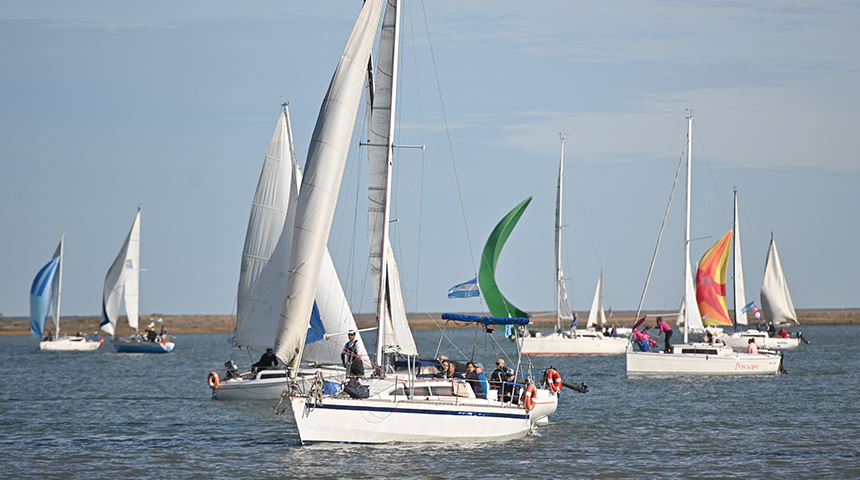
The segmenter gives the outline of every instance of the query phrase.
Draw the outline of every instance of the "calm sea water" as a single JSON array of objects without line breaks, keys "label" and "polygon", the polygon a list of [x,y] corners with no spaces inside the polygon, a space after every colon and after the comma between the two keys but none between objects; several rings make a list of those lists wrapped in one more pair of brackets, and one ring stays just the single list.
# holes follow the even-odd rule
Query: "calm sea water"
[{"label": "calm sea water", "polygon": [[[536,368],[554,365],[567,381],[584,381],[592,390],[585,395],[564,389],[558,411],[538,433],[521,440],[484,444],[301,445],[290,415],[275,415],[272,402],[212,402],[205,375],[232,356],[224,334],[179,335],[176,351],[168,355],[115,354],[109,342],[96,353],[39,353],[35,338],[0,336],[0,354],[6,374],[0,386],[0,478],[154,478],[212,479],[229,478],[658,478],[860,478],[860,356],[856,355],[860,326],[809,326],[802,331],[814,343],[786,353],[787,375],[765,378],[695,378],[627,379],[624,357],[533,357]],[[500,351],[480,334],[475,357],[490,368]],[[433,354],[439,342],[439,332],[418,332],[414,334],[423,354]],[[450,336],[467,355],[471,354],[474,330],[457,330]],[[442,353],[460,357],[448,341],[442,343]],[[497,331],[496,336],[506,350],[512,350]]]}]

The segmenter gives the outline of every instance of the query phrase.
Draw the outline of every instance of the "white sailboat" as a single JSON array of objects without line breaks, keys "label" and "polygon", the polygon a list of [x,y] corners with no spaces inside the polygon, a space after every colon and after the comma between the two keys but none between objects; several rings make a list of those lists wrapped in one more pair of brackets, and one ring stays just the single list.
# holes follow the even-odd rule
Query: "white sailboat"
[{"label": "white sailboat", "polygon": [[[140,229],[140,208],[138,208],[132,227],[120,251],[106,276],[104,287],[102,317],[100,325],[101,329],[110,334],[116,351],[122,353],[169,353],[176,347],[170,335],[141,334],[138,329],[139,315]],[[116,329],[119,313],[123,300],[129,326],[136,330],[133,335],[117,335]],[[152,321],[148,327],[153,333],[155,325]]]},{"label": "white sailboat", "polygon": [[[379,48],[379,73],[373,81],[369,151],[382,150],[385,154],[370,153],[371,170],[369,215],[372,257],[376,295],[378,322],[377,347],[373,378],[354,379],[350,388],[333,394],[322,380],[307,393],[290,389],[289,401],[302,443],[323,442],[375,443],[397,441],[497,440],[521,437],[529,433],[538,417],[547,415],[548,408],[525,410],[509,403],[476,398],[469,384],[461,380],[435,378],[437,360],[419,360],[405,317],[396,269],[388,236],[388,228],[398,52],[399,0],[388,0]],[[369,61],[383,0],[367,0],[363,6],[321,108],[312,140],[297,206],[295,230],[292,243],[288,285],[274,352],[286,364],[291,382],[297,378],[318,280],[361,93],[361,87]],[[552,402],[538,397],[539,402]]]},{"label": "white sailboat", "polygon": [[[243,252],[238,294],[238,306],[234,345],[238,348],[269,348],[273,346],[287,287],[289,258],[298,192],[302,179],[294,148],[288,106],[284,104],[284,110],[280,116],[265,159],[252,206]],[[357,327],[327,248],[323,259],[313,315],[303,354],[304,370],[313,373],[319,368],[325,369],[329,375],[344,375],[344,368],[340,366],[340,353],[348,340],[347,333]],[[208,382],[212,390],[213,400],[278,400],[288,386],[286,370],[282,368],[272,368],[240,373],[234,361],[225,364],[228,368],[210,372]],[[356,337],[364,349],[360,334]]]},{"label": "white sailboat", "polygon": [[555,229],[557,304],[557,324],[554,331],[546,335],[536,331],[530,331],[528,336],[523,339],[523,353],[531,355],[603,354],[620,354],[625,352],[627,345],[627,338],[606,336],[594,327],[599,323],[601,327],[605,322],[605,315],[602,305],[602,269],[587,325],[586,330],[577,330],[576,325],[571,325],[569,332],[563,329],[562,325],[571,322],[573,317],[565,288],[561,257],[562,208],[564,145],[565,137],[561,137],[561,157],[558,176]]},{"label": "white sailboat", "polygon": [[633,341],[629,346],[626,355],[627,375],[754,375],[777,374],[780,370],[782,357],[780,354],[736,352],[730,346],[705,343],[689,343],[689,330],[702,327],[702,320],[699,313],[693,284],[689,250],[690,246],[690,216],[692,145],[692,114],[688,117],[685,219],[684,298],[679,316],[679,324],[684,324],[684,343],[671,345],[671,352],[633,351]]},{"label": "white sailboat", "polygon": [[768,349],[788,349],[797,348],[802,340],[798,337],[784,337],[770,336],[767,332],[753,329],[738,329],[739,325],[747,326],[746,305],[740,239],[737,192],[735,188],[734,197],[733,252],[734,256],[733,269],[735,325],[736,331],[730,334],[717,335],[717,339],[721,340],[726,344],[737,349],[746,349],[750,339],[754,339],[757,345],[761,345]]},{"label": "white sailboat", "polygon": [[[78,334],[74,336],[60,335],[60,316],[64,238],[64,234],[51,260],[39,271],[32,284],[30,291],[31,332],[34,337],[40,338],[39,346],[40,350],[53,351],[93,351],[99,348],[104,339],[97,341],[89,340],[84,334]],[[52,318],[55,326],[54,333],[44,331],[49,314]]]},{"label": "white sailboat", "polygon": [[783,270],[773,235],[772,233],[768,250],[764,276],[761,291],[761,298],[762,310],[765,320],[772,322],[775,327],[795,326],[800,324],[797,316]]}]

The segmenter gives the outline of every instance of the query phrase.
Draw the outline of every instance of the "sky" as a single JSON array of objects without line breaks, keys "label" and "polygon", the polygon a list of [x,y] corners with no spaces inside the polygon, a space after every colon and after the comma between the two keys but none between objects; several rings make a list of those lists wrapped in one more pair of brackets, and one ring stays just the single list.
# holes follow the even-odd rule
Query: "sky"
[{"label": "sky", "polygon": [[[788,1],[773,5],[742,1],[548,1],[539,3],[435,0],[404,3],[396,144],[426,145],[426,149],[398,149],[394,178],[392,235],[408,312],[485,312],[481,299],[447,300],[446,289],[476,276],[479,253],[496,223],[525,197],[535,197],[501,254],[496,277],[501,290],[516,306],[530,312],[555,310],[554,219],[561,132],[566,134],[562,256],[568,294],[574,311],[587,312],[602,267],[605,305],[619,311],[637,309],[686,138],[688,108],[694,114],[691,258],[694,264],[732,225],[732,190],[737,187],[747,299],[758,300],[770,235],[776,240],[796,308],[860,308],[860,248],[860,134],[860,1]],[[29,315],[29,286],[65,234],[62,315],[99,315],[105,276],[141,207],[141,314],[228,314],[234,312],[241,252],[257,179],[283,103],[288,102],[298,158],[303,165],[319,107],[362,2],[229,1],[149,2],[0,0],[0,313],[7,317]],[[366,229],[367,153],[358,144],[367,125],[360,110],[328,245],[354,312],[373,312]],[[644,307],[651,310],[677,310],[683,292],[683,187],[678,185]]]}]

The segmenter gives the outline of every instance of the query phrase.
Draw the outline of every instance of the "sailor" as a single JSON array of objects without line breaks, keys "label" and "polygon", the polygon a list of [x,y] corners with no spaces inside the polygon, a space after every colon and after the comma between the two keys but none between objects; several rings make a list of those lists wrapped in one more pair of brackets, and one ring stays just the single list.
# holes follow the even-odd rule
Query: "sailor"
[{"label": "sailor", "polygon": [[364,377],[365,373],[362,358],[367,355],[362,344],[358,341],[356,331],[351,329],[348,333],[349,340],[346,344],[341,354],[342,363],[346,369],[348,374],[352,376]]},{"label": "sailor", "polygon": [[278,366],[278,359],[274,354],[272,348],[267,348],[266,352],[261,356],[260,360],[252,365],[255,373],[261,370],[267,369],[273,366]]}]

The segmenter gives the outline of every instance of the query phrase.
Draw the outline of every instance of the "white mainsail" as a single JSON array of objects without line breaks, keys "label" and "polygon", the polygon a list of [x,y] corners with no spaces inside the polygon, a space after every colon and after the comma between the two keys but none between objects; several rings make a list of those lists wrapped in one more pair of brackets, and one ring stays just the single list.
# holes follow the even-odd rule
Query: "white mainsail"
[{"label": "white mainsail", "polygon": [[784,274],[774,239],[772,234],[768,251],[763,283],[761,289],[761,306],[765,319],[775,324],[799,324],[798,319]]},{"label": "white mainsail", "polygon": [[301,358],[331,226],[351,137],[364,83],[365,74],[379,20],[382,0],[368,0],[363,6],[334,75],[320,110],[310,144],[305,172],[298,198],[290,258],[290,266],[287,291],[281,314],[275,342],[275,353],[290,369],[290,376],[294,378]]},{"label": "white mainsail", "polygon": [[740,239],[739,230],[739,222],[737,196],[737,190],[734,190],[734,205],[733,244],[733,274],[735,325],[748,325],[746,313],[743,310],[746,304],[745,290],[744,286]]},{"label": "white mainsail", "polygon": [[557,302],[557,331],[561,331],[562,325],[573,321],[573,317],[565,287],[561,256],[562,234],[562,201],[563,179],[564,145],[565,137],[561,136],[561,155],[558,178],[555,230],[556,264]]},{"label": "white mainsail", "polygon": [[375,286],[374,295],[379,325],[377,347],[377,357],[387,347],[399,347],[402,354],[417,355],[417,349],[409,327],[400,285],[399,274],[388,234],[394,146],[393,139],[395,118],[399,39],[399,0],[388,0],[383,20],[378,52],[377,72],[373,79],[373,92],[369,105],[371,110],[369,114],[368,139],[369,182],[368,187],[368,231],[370,242],[370,263],[372,278]]},{"label": "white mainsail", "polygon": [[604,327],[606,320],[602,299],[603,295],[602,291],[603,275],[603,269],[601,268],[600,276],[597,285],[591,308],[589,314],[587,325],[587,327],[592,327],[597,326]]},{"label": "white mainsail", "polygon": [[114,336],[119,312],[122,301],[124,300],[129,326],[134,329],[138,330],[139,290],[140,230],[140,208],[138,208],[132,227],[119,253],[107,274],[104,286],[102,318],[100,324],[102,330]]}]

